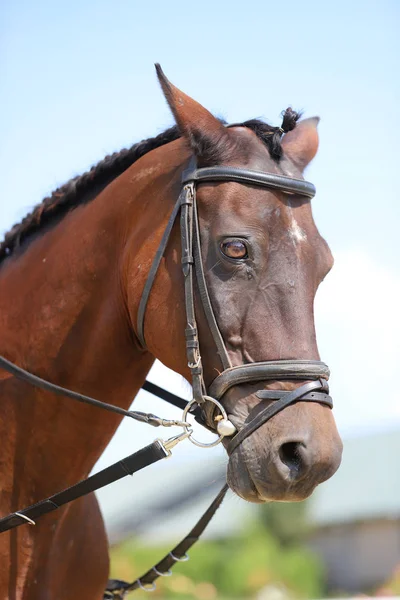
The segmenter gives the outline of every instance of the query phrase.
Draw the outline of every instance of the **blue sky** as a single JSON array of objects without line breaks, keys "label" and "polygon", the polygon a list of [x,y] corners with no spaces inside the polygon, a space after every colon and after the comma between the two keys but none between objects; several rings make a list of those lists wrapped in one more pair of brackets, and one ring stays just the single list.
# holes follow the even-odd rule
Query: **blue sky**
[{"label": "blue sky", "polygon": [[159,60],[170,79],[214,112],[234,121],[260,115],[277,124],[281,110],[290,104],[309,115],[321,115],[321,149],[309,172],[319,192],[314,208],[320,227],[334,249],[359,241],[373,248],[374,255],[395,266],[397,260],[389,243],[396,238],[399,210],[394,183],[399,82],[398,73],[399,42],[396,38],[400,9],[396,0],[380,2],[284,2],[249,2],[245,3],[204,1],[199,9],[187,2],[148,2],[144,6],[135,1],[37,2],[10,1],[1,3],[0,22],[1,49],[0,78],[2,104],[0,157],[2,165],[0,231],[5,229],[58,184],[79,173],[108,153],[158,132],[172,122],[156,80],[152,63]]},{"label": "blue sky", "polygon": [[[4,0],[0,6],[0,165],[0,235],[54,188],[114,151],[156,134],[173,122],[157,82],[153,65],[158,60],[171,80],[219,116],[234,121],[258,116],[279,125],[281,111],[289,105],[304,111],[305,116],[320,115],[321,149],[306,175],[318,187],[313,206],[316,222],[336,256],[336,267],[324,283],[317,298],[316,315],[321,354],[333,371],[332,384],[339,427],[346,433],[400,422],[400,399],[395,387],[398,368],[400,326],[398,312],[400,292],[398,229],[400,217],[397,186],[399,121],[398,114],[399,5],[398,1],[275,2],[167,2],[105,1],[67,2]],[[388,370],[384,375],[376,370],[376,360],[384,360]],[[169,378],[173,389],[182,384]],[[141,407],[150,406],[143,395]]]}]

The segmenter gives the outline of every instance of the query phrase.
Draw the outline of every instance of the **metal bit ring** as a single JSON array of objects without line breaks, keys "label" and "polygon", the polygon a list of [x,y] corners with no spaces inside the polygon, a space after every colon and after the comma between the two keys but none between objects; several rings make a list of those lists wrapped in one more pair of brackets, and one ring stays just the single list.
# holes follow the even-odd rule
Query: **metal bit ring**
[{"label": "metal bit ring", "polygon": [[[187,438],[195,445],[199,447],[206,448],[210,448],[218,445],[222,440],[226,436],[220,435],[216,441],[208,443],[204,443],[199,441],[194,438],[192,432]],[[205,401],[209,401],[213,403],[220,411],[224,419],[229,420],[225,409],[219,401],[215,399],[210,396],[204,395],[203,398]],[[183,422],[186,422],[187,415],[190,410],[194,405],[198,405],[197,401],[193,398],[186,406],[183,412],[182,419]]]}]

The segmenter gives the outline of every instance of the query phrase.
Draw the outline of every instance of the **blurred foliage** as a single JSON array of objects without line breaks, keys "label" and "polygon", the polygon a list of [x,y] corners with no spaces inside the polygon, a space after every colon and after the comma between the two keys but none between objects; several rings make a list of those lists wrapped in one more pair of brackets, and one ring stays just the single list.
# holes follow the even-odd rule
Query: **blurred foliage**
[{"label": "blurred foliage", "polygon": [[[152,595],[156,598],[173,598],[181,600],[210,600],[228,598],[267,600],[280,600],[322,597],[323,591],[323,568],[317,557],[300,543],[301,533],[305,528],[304,509],[291,508],[298,505],[282,504],[263,507],[259,520],[248,525],[246,532],[224,540],[200,541],[190,552],[191,561],[185,563],[177,564],[174,568],[172,577],[160,578],[157,583],[157,591]],[[129,541],[111,550],[112,577],[131,581],[142,574],[169,552],[170,547],[142,547],[133,541]],[[146,593],[139,590],[134,592],[137,598],[145,597]]]},{"label": "blurred foliage", "polygon": [[306,512],[307,506],[306,502],[294,502],[290,503],[271,503],[263,506],[260,515],[261,520],[270,532],[279,540],[282,545],[286,546],[295,543],[301,543],[306,537],[310,533],[311,527],[306,517]]}]

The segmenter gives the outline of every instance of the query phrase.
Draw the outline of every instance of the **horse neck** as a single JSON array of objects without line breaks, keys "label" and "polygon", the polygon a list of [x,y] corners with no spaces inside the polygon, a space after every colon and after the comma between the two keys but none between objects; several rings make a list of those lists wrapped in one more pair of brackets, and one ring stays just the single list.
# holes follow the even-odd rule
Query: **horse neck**
[{"label": "horse neck", "polygon": [[[143,383],[154,358],[139,348],[132,330],[124,283],[126,277],[130,278],[131,288],[135,273],[124,274],[125,254],[129,239],[129,252],[133,252],[132,239],[137,238],[137,251],[146,240],[140,232],[150,230],[153,213],[147,214],[143,203],[149,203],[148,194],[154,191],[153,178],[167,177],[173,165],[168,165],[167,151],[159,152],[155,162],[150,155],[144,157],[143,166],[135,164],[103,190],[94,200],[71,211],[57,224],[28,244],[19,255],[11,258],[0,270],[0,328],[8,344],[0,346],[0,352],[30,371],[60,385],[127,408]],[[87,475],[109,441],[120,421],[119,416],[37,390],[12,378],[0,380],[1,392],[12,420],[4,425],[4,434],[15,457],[13,479],[21,482],[28,472],[35,483],[25,489],[35,489],[34,497],[19,488],[17,506],[37,500]],[[158,194],[151,193],[151,202],[164,200],[157,183]],[[138,279],[138,297],[142,291],[143,279]],[[1,513],[15,507],[0,507]]]}]

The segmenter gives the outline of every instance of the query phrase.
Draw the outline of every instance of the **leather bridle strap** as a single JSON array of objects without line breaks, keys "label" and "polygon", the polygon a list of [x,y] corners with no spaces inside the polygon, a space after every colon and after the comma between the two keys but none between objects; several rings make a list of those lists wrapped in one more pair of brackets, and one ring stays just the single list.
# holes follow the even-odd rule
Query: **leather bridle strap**
[{"label": "leather bridle strap", "polygon": [[[146,413],[139,411],[131,411],[96,399],[71,390],[45,380],[31,373],[11,362],[4,357],[0,355],[0,367],[14,376],[18,379],[43,390],[87,404],[124,416],[129,417],[137,421],[145,423],[156,427],[161,426],[172,426],[173,421],[168,425],[168,421],[157,416],[151,413]],[[187,403],[179,397],[165,391],[147,381],[142,385],[145,390],[164,399],[174,405],[184,409]]]},{"label": "leather bridle strap", "polygon": [[231,369],[232,365],[216,320],[209,295],[205,278],[201,253],[200,231],[197,206],[196,195],[194,192],[193,197],[193,245],[194,263],[199,294],[208,325],[213,338],[224,370]]},{"label": "leather bridle strap", "polygon": [[195,313],[193,275],[193,266],[195,266],[196,277],[200,296],[206,318],[224,370],[232,366],[216,321],[207,289],[202,263],[200,245],[200,236],[195,193],[193,185],[185,185],[179,196],[169,219],[148,275],[139,304],[137,319],[137,334],[142,347],[146,348],[144,333],[144,326],[147,304],[162,258],[167,246],[179,209],[181,210],[180,221],[182,253],[182,269],[184,278],[185,294],[185,305],[187,325],[185,331],[187,356],[192,378],[193,397],[202,405],[205,391],[199,345],[197,323]]},{"label": "leather bridle strap", "polygon": [[181,246],[182,252],[181,259],[182,271],[184,279],[184,289],[186,320],[186,325],[185,332],[187,363],[191,373],[192,382],[193,396],[199,405],[204,403],[205,388],[204,384],[202,363],[200,354],[197,324],[195,313],[195,309],[193,287],[193,266],[194,262],[193,249],[193,214],[194,208],[193,203],[194,191],[193,186],[188,185],[183,188],[181,196],[180,230],[181,234]]},{"label": "leather bridle strap", "polygon": [[[332,408],[332,399],[325,393],[322,395],[314,396],[308,393],[318,390],[323,390],[327,392],[328,388],[326,380],[319,380],[306,383],[290,392],[284,392],[280,391],[280,399],[268,406],[253,418],[245,423],[242,428],[228,444],[228,452],[231,454],[240,443],[280,411],[297,401],[304,401],[306,400],[325,404]],[[274,400],[274,394],[269,394],[270,390],[257,392],[258,398]]]},{"label": "leather bridle strap", "polygon": [[188,169],[183,173],[182,180],[183,185],[189,182],[199,183],[204,182],[232,181],[244,184],[253,184],[259,187],[264,187],[281,191],[287,194],[298,194],[310,198],[314,198],[316,191],[315,186],[311,183],[307,181],[266,172],[252,170],[226,166],[209,167],[197,169],[192,162]]},{"label": "leather bridle strap", "polygon": [[247,383],[255,381],[274,380],[301,380],[305,381],[310,379],[314,380],[321,379],[328,379],[330,374],[328,366],[324,363],[320,361],[304,360],[296,360],[291,360],[267,361],[233,367],[226,370],[214,379],[209,388],[210,395],[215,398],[219,399],[233,386],[243,383]]},{"label": "leather bridle strap", "polygon": [[221,334],[218,327],[209,297],[202,264],[199,228],[195,189],[192,183],[184,186],[185,193],[181,201],[181,216],[180,220],[181,230],[182,258],[182,268],[184,279],[186,319],[187,325],[185,331],[187,358],[192,380],[193,396],[199,406],[204,404],[204,399],[207,394],[204,380],[196,317],[193,274],[195,270],[199,294],[208,325],[224,370],[232,366]]},{"label": "leather bridle strap", "polygon": [[137,335],[143,348],[146,348],[146,345],[144,335],[144,326],[145,314],[149,296],[160,264],[169,240],[170,235],[180,207],[184,191],[182,190],[174,207],[169,219],[149,272],[142,294],[139,305],[137,319]]}]

